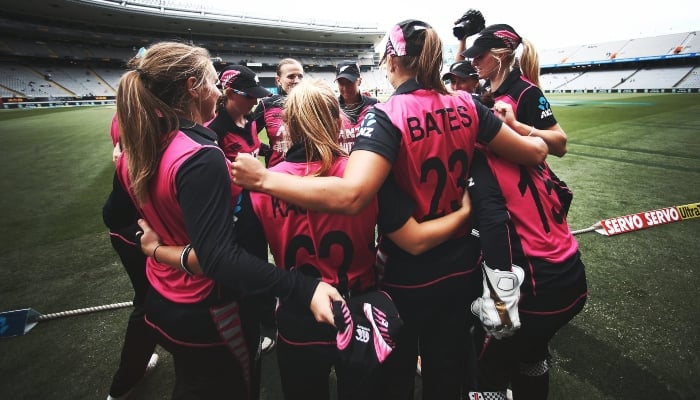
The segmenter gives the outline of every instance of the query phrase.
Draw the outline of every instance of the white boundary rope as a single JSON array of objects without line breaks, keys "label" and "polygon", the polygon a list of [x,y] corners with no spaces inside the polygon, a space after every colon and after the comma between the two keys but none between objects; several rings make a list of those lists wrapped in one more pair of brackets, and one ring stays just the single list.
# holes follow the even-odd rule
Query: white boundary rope
[{"label": "white boundary rope", "polygon": [[578,234],[590,232],[595,231],[595,230],[600,228],[600,224],[595,224],[590,227],[582,229],[572,231],[570,232],[574,235],[578,235]]},{"label": "white boundary rope", "polygon": [[[127,302],[116,303],[97,306],[77,309],[40,315],[34,318],[30,318],[29,323],[45,321],[70,316],[86,314],[95,312],[129,307],[133,306],[132,300]],[[582,233],[590,232],[600,227],[601,225],[597,224],[588,228],[572,231],[572,235],[576,235]],[[475,228],[472,232],[473,235],[478,237],[478,232]]]},{"label": "white boundary rope", "polygon": [[65,311],[61,312],[39,315],[35,320],[36,322],[49,320],[63,317],[68,316],[84,314],[100,311],[113,309],[124,308],[133,306],[133,301],[126,302],[116,303],[98,306]]},{"label": "white boundary rope", "polygon": [[[572,231],[570,232],[574,235],[577,235],[583,233],[591,232],[597,230],[595,229],[600,229],[601,226],[598,222],[590,227]],[[471,234],[472,235],[476,237],[480,237],[479,231],[476,229],[472,229]]]},{"label": "white boundary rope", "polygon": [[[603,225],[611,221],[633,217],[640,219],[643,217],[653,219],[655,215],[662,217],[665,214],[658,214],[666,211],[669,217],[661,222],[652,221],[657,224],[675,222],[691,218],[696,218],[700,217],[700,203],[693,203],[685,205],[670,207],[663,209],[634,214],[627,216],[603,220],[596,223],[590,227],[571,231],[573,235],[596,231],[607,236],[610,234],[603,230]],[[130,307],[134,305],[132,301],[78,309],[41,315],[33,318],[27,322],[39,322],[69,316],[85,314],[100,311]],[[640,226],[637,226],[629,230],[644,229],[655,224],[642,221]],[[479,230],[473,229],[471,233],[474,237],[479,237]],[[636,220],[632,219],[629,226],[632,226]],[[667,210],[670,210],[676,214],[670,214]],[[656,213],[650,217],[648,213]]]}]

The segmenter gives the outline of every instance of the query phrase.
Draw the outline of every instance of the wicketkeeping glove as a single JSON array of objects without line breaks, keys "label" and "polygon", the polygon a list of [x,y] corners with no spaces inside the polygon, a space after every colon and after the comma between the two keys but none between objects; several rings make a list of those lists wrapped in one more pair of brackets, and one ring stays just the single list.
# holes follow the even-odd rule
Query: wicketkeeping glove
[{"label": "wicketkeeping glove", "polygon": [[454,23],[453,34],[460,40],[469,36],[471,36],[483,30],[485,26],[485,19],[480,11],[473,9],[469,9]]},{"label": "wicketkeeping glove", "polygon": [[483,262],[483,295],[472,303],[471,308],[472,313],[480,319],[485,330],[497,339],[512,336],[520,326],[518,310],[518,304],[520,296],[520,287],[524,278],[524,270],[516,265],[511,265],[511,271],[503,271],[489,267]]}]

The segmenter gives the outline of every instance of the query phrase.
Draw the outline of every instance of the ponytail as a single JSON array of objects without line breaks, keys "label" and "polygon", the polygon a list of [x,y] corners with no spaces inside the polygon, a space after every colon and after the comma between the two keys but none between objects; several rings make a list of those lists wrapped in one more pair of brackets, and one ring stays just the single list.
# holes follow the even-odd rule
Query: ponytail
[{"label": "ponytail", "polygon": [[196,77],[198,83],[204,81],[204,75],[211,62],[206,49],[175,42],[161,42],[153,45],[143,54],[138,55],[130,60],[128,66],[130,70],[123,74],[119,83],[116,96],[117,114],[121,131],[120,145],[127,155],[129,176],[131,187],[139,204],[147,201],[151,181],[157,170],[161,154],[168,142],[167,137],[179,129],[179,117],[186,115],[187,106],[192,100],[187,91],[186,82],[189,77]]},{"label": "ponytail", "polygon": [[523,38],[522,41],[523,50],[519,62],[521,74],[536,86],[541,89],[540,82],[540,73],[539,56],[533,43],[528,40]]},{"label": "ponytail", "polygon": [[425,41],[420,56],[418,56],[418,67],[416,73],[416,78],[419,83],[426,88],[433,90],[441,94],[449,94],[440,75],[443,63],[442,43],[436,31],[432,28],[425,31]]},{"label": "ponytail", "polygon": [[423,44],[417,44],[421,47],[420,55],[414,56],[403,56],[397,57],[402,67],[415,74],[416,81],[424,88],[435,91],[441,94],[450,94],[441,78],[441,72],[443,64],[442,42],[437,33],[433,28],[424,29]]},{"label": "ponytail", "polygon": [[[160,120],[153,115],[164,114],[163,111],[169,108],[145,89],[142,80],[138,71],[128,71],[121,77],[117,92],[117,113],[122,133],[120,145],[127,155],[129,176],[132,188],[138,203],[146,202],[148,195],[149,183],[157,168],[162,144]],[[173,122],[173,118],[166,118],[167,133],[178,125],[176,116]]]}]

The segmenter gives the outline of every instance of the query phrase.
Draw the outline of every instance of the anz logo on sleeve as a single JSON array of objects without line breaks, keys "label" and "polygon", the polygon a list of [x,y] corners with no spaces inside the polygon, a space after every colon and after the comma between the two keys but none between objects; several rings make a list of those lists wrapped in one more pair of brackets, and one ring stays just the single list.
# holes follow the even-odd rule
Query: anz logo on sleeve
[{"label": "anz logo on sleeve", "polygon": [[356,136],[360,136],[371,137],[374,130],[374,125],[377,123],[374,117],[374,113],[370,112],[364,117],[359,131]]},{"label": "anz logo on sleeve", "polygon": [[541,111],[541,114],[540,119],[544,119],[544,118],[552,116],[553,114],[549,103],[544,96],[543,96],[539,98],[538,103],[539,103],[538,107]]}]

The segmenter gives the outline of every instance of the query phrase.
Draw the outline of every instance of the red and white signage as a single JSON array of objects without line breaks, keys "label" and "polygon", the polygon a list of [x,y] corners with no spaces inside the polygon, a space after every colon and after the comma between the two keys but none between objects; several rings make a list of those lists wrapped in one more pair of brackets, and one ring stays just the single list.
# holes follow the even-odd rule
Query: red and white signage
[{"label": "red and white signage", "polygon": [[618,217],[601,220],[596,226],[596,232],[608,236],[616,235],[629,232],[648,228],[659,225],[667,224],[700,217],[700,203],[694,203],[685,205],[669,207]]}]

